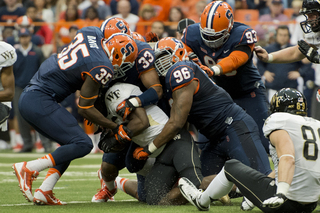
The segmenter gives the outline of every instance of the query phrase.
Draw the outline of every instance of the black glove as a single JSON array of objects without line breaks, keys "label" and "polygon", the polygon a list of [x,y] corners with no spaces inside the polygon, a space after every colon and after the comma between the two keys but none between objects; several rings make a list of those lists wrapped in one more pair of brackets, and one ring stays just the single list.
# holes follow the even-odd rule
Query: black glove
[{"label": "black glove", "polygon": [[128,99],[123,101],[117,106],[116,110],[117,114],[121,116],[123,119],[124,122],[125,120],[130,113],[135,109],[137,108],[135,107]]},{"label": "black glove", "polygon": [[307,57],[310,62],[315,63],[320,63],[320,57],[317,51],[313,47],[309,46],[309,44],[303,40],[299,40],[298,43],[299,49],[303,55],[304,54]]},{"label": "black glove", "polygon": [[123,144],[119,143],[113,135],[112,131],[110,130],[103,130],[101,134],[100,139],[98,145],[98,146],[100,150],[104,151],[104,153],[108,153],[111,152],[116,153],[122,151],[126,146],[126,144]]},{"label": "black glove", "polygon": [[129,127],[127,127],[123,125],[118,125],[114,130],[113,128],[113,132],[115,135],[116,140],[120,143],[124,145],[129,143],[131,141],[132,133],[128,128]]}]

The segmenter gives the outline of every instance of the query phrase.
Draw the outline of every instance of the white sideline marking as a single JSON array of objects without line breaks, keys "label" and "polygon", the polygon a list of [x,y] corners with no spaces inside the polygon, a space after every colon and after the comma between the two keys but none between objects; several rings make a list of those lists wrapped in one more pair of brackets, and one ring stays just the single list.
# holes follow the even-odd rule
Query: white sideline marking
[{"label": "white sideline marking", "polygon": [[[28,202],[28,203],[12,204],[4,204],[0,205],[1,206],[26,206],[33,205],[33,203]],[[69,201],[71,202],[67,202],[67,204],[71,204],[84,203],[93,203],[90,201]],[[111,202],[130,202],[135,201],[139,202],[135,199],[131,199],[127,200],[116,200]]]}]

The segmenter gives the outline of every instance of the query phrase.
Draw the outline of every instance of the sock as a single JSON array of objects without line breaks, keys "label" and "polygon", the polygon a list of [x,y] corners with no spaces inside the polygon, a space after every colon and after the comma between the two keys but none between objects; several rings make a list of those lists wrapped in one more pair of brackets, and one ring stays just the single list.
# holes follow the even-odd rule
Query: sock
[{"label": "sock", "polygon": [[44,156],[43,157],[36,160],[30,161],[28,161],[26,166],[29,170],[34,171],[34,170],[39,172],[47,168],[50,168],[55,166],[55,162],[51,154],[48,154]]},{"label": "sock", "polygon": [[16,133],[15,137],[16,143],[17,144],[23,145],[23,142],[22,137],[20,133]]},{"label": "sock", "polygon": [[205,207],[209,206],[211,202],[211,199],[218,199],[228,194],[231,190],[233,186],[233,183],[228,180],[225,175],[224,167],[223,167],[219,174],[213,179],[205,191],[204,191],[199,200],[200,205],[204,206]]},{"label": "sock", "polygon": [[125,188],[125,183],[129,180],[126,178],[122,178],[118,176],[115,181],[116,181],[117,188],[126,193]]},{"label": "sock", "polygon": [[113,180],[111,181],[107,181],[109,182],[104,181],[104,182],[110,192],[111,191],[116,187],[115,185],[115,181]]},{"label": "sock", "polygon": [[12,148],[16,145],[15,137],[16,133],[17,132],[13,129],[12,128],[9,132],[10,138],[10,144]]},{"label": "sock", "polygon": [[50,168],[42,184],[39,188],[43,191],[48,191],[53,190],[54,187],[57,182],[61,176],[60,172],[56,169],[54,168]]}]

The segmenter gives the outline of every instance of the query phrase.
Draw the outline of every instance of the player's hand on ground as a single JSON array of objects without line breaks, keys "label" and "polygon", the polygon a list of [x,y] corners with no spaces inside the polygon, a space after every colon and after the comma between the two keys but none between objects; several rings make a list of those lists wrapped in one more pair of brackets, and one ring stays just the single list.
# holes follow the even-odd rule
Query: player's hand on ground
[{"label": "player's hand on ground", "polygon": [[114,129],[112,130],[115,136],[116,140],[122,144],[126,144],[130,142],[131,141],[132,133],[129,128],[123,125],[119,125]]},{"label": "player's hand on ground", "polygon": [[121,116],[124,122],[125,120],[130,113],[136,108],[130,101],[130,99],[129,101],[128,99],[123,101],[117,106],[116,110],[117,114]]},{"label": "player's hand on ground", "polygon": [[310,46],[309,45],[308,43],[303,40],[299,40],[298,43],[299,49],[303,55],[304,54],[307,57],[310,62],[315,63],[320,63],[320,57],[317,51],[317,50]]},{"label": "player's hand on ground", "polygon": [[147,146],[143,148],[141,147],[136,148],[133,153],[133,157],[138,160],[146,160],[149,156],[151,153],[149,151]]},{"label": "player's hand on ground", "polygon": [[264,201],[263,204],[264,207],[276,208],[283,204],[286,199],[287,199],[285,195],[281,194],[277,194],[272,197]]},{"label": "player's hand on ground", "polygon": [[268,60],[268,53],[265,49],[260,46],[256,46],[255,48],[254,46],[254,50],[259,60],[264,61],[262,62],[267,62]]}]

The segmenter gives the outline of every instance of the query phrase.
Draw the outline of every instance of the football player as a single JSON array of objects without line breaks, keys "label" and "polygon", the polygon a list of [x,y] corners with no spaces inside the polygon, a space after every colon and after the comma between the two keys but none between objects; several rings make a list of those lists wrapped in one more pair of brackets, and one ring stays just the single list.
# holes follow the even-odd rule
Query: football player
[{"label": "football player", "polygon": [[187,121],[195,126],[203,135],[207,137],[210,141],[201,152],[201,166],[203,176],[217,174],[222,168],[226,159],[237,159],[249,166],[265,174],[269,174],[271,171],[267,154],[261,143],[258,128],[254,121],[242,108],[235,104],[230,96],[225,90],[213,83],[200,67],[191,61],[188,61],[187,50],[182,42],[174,38],[169,37],[160,40],[155,46],[155,53],[156,57],[155,66],[158,73],[163,79],[163,85],[166,99],[171,106],[170,117],[162,131],[149,145],[135,150],[135,158],[140,159],[145,158],[155,151],[164,144],[171,140],[184,125]]},{"label": "football player", "polygon": [[[139,40],[135,39],[135,41],[138,47],[138,56],[135,61],[134,66],[130,67],[131,66],[124,67],[121,70],[119,75],[115,77],[115,81],[112,83],[119,82],[123,82],[132,84],[137,85],[144,91],[140,96],[123,101],[119,106],[118,113],[123,116],[123,121],[136,107],[143,107],[157,102],[162,96],[162,88],[156,71],[154,67],[154,53],[151,47],[146,43]],[[108,38],[115,33],[121,32],[132,36],[131,29],[130,31],[129,25],[125,20],[121,18],[111,17],[103,22],[100,28],[106,38]]]},{"label": "football player", "polygon": [[209,209],[211,200],[229,192],[235,183],[243,195],[247,198],[256,206],[264,212],[298,213],[305,212],[311,212],[316,208],[320,193],[320,186],[319,182],[320,174],[320,164],[318,148],[320,144],[320,122],[310,117],[306,117],[307,113],[306,99],[302,93],[295,89],[289,88],[283,88],[274,95],[271,101],[270,106],[271,115],[265,121],[263,129],[265,136],[269,138],[271,143],[270,151],[275,168],[276,174],[275,179],[266,176],[234,159],[227,161],[223,169],[215,178],[204,192],[199,192],[195,186],[185,178],[179,179],[179,186],[182,193],[188,200],[200,210]]},{"label": "football player", "polygon": [[213,1],[206,6],[201,16],[201,22],[188,26],[185,30],[181,40],[187,46],[188,50],[195,53],[203,65],[207,66],[212,70],[207,73],[212,76],[217,85],[225,89],[231,96],[235,103],[242,107],[249,115],[253,117],[258,126],[260,134],[260,138],[264,147],[268,153],[269,147],[269,142],[263,135],[262,129],[263,123],[268,115],[267,100],[265,94],[265,88],[260,75],[252,60],[253,54],[252,54],[254,46],[257,41],[256,32],[250,27],[244,24],[238,22],[234,22],[234,17],[232,9],[228,3],[221,1]]},{"label": "football player", "polygon": [[17,58],[16,52],[14,48],[9,44],[3,41],[0,41],[0,128],[3,132],[7,130],[7,120],[9,116],[11,108],[12,108],[11,103],[13,99],[15,90],[15,86],[13,70],[13,64],[16,62]]},{"label": "football player", "polygon": [[[146,43],[135,39],[135,43],[137,44],[138,51],[138,55],[132,67],[124,67],[121,70],[121,74],[117,76],[109,86],[111,86],[117,82],[129,83],[140,87],[140,89],[144,92],[138,96],[125,100],[119,104],[117,111],[123,118],[123,122],[129,114],[137,108],[146,106],[157,102],[162,95],[162,87],[160,83],[158,75],[154,67],[154,53],[151,47]],[[131,36],[131,31],[126,21],[120,18],[113,18],[106,19],[100,28],[105,37],[112,36],[112,34],[122,31]],[[116,176],[112,175],[110,177],[100,175],[106,183],[106,186],[101,186],[103,190],[99,190],[97,194],[92,198],[92,202],[98,202],[110,200],[114,194],[113,190],[116,186],[114,180]],[[114,165],[119,165],[114,162],[118,161],[118,156],[109,154],[103,157],[103,162],[109,162],[109,164],[104,164],[103,171],[106,174],[112,174],[115,170],[120,171],[123,167],[119,166],[117,169]],[[104,95],[109,87],[104,87],[101,91],[99,96],[100,106],[102,112],[105,111]]]},{"label": "football player", "polygon": [[[76,119],[63,107],[59,103],[76,90],[80,90],[80,98],[78,106],[78,112],[86,119],[102,127],[112,129],[113,133],[119,138],[123,137],[130,140],[125,126],[117,124],[103,116],[94,106],[94,102],[98,96],[99,88],[103,86],[107,86],[113,78],[124,65],[133,64],[137,56],[137,46],[132,38],[125,34],[117,34],[106,40],[99,28],[93,27],[87,27],[79,30],[77,34],[69,46],[63,49],[61,53],[50,56],[41,66],[21,95],[19,102],[19,109],[22,116],[39,132],[50,139],[59,143],[61,146],[53,152],[33,161],[15,163],[13,166],[21,191],[27,200],[36,204],[55,205],[63,205],[65,203],[54,197],[52,191],[55,184],[68,167],[72,160],[87,155],[93,147],[91,140],[79,125]],[[32,194],[32,182],[39,175],[39,171],[50,168],[45,179],[40,187]]]},{"label": "football player", "polygon": [[[195,185],[200,186],[202,179],[200,164],[199,154],[195,144],[187,130],[183,129],[168,143],[162,146],[150,155],[146,163],[145,159],[137,161],[133,157],[135,148],[148,146],[157,136],[162,130],[168,120],[167,116],[157,105],[151,105],[144,108],[140,107],[131,113],[123,123],[122,116],[117,115],[117,108],[120,103],[130,97],[134,97],[138,96],[142,93],[139,87],[131,84],[121,83],[115,83],[105,94],[105,103],[107,110],[107,118],[114,121],[119,125],[124,124],[131,130],[132,138],[133,143],[121,144],[115,153],[109,152],[112,148],[111,144],[117,140],[112,136],[103,136],[98,146],[105,151],[101,168],[101,174],[99,174],[99,178],[103,179],[101,188],[97,194],[93,196],[92,202],[104,202],[111,198],[117,191],[118,187],[123,190],[126,180],[114,184],[120,170],[127,167],[130,172],[137,172],[145,177],[138,176],[139,183],[137,187],[138,199],[151,205],[162,204],[172,204],[176,205],[186,203],[186,201],[180,193],[178,188],[173,186],[177,183],[179,177],[188,176]],[[156,159],[154,164],[154,158]]]}]

